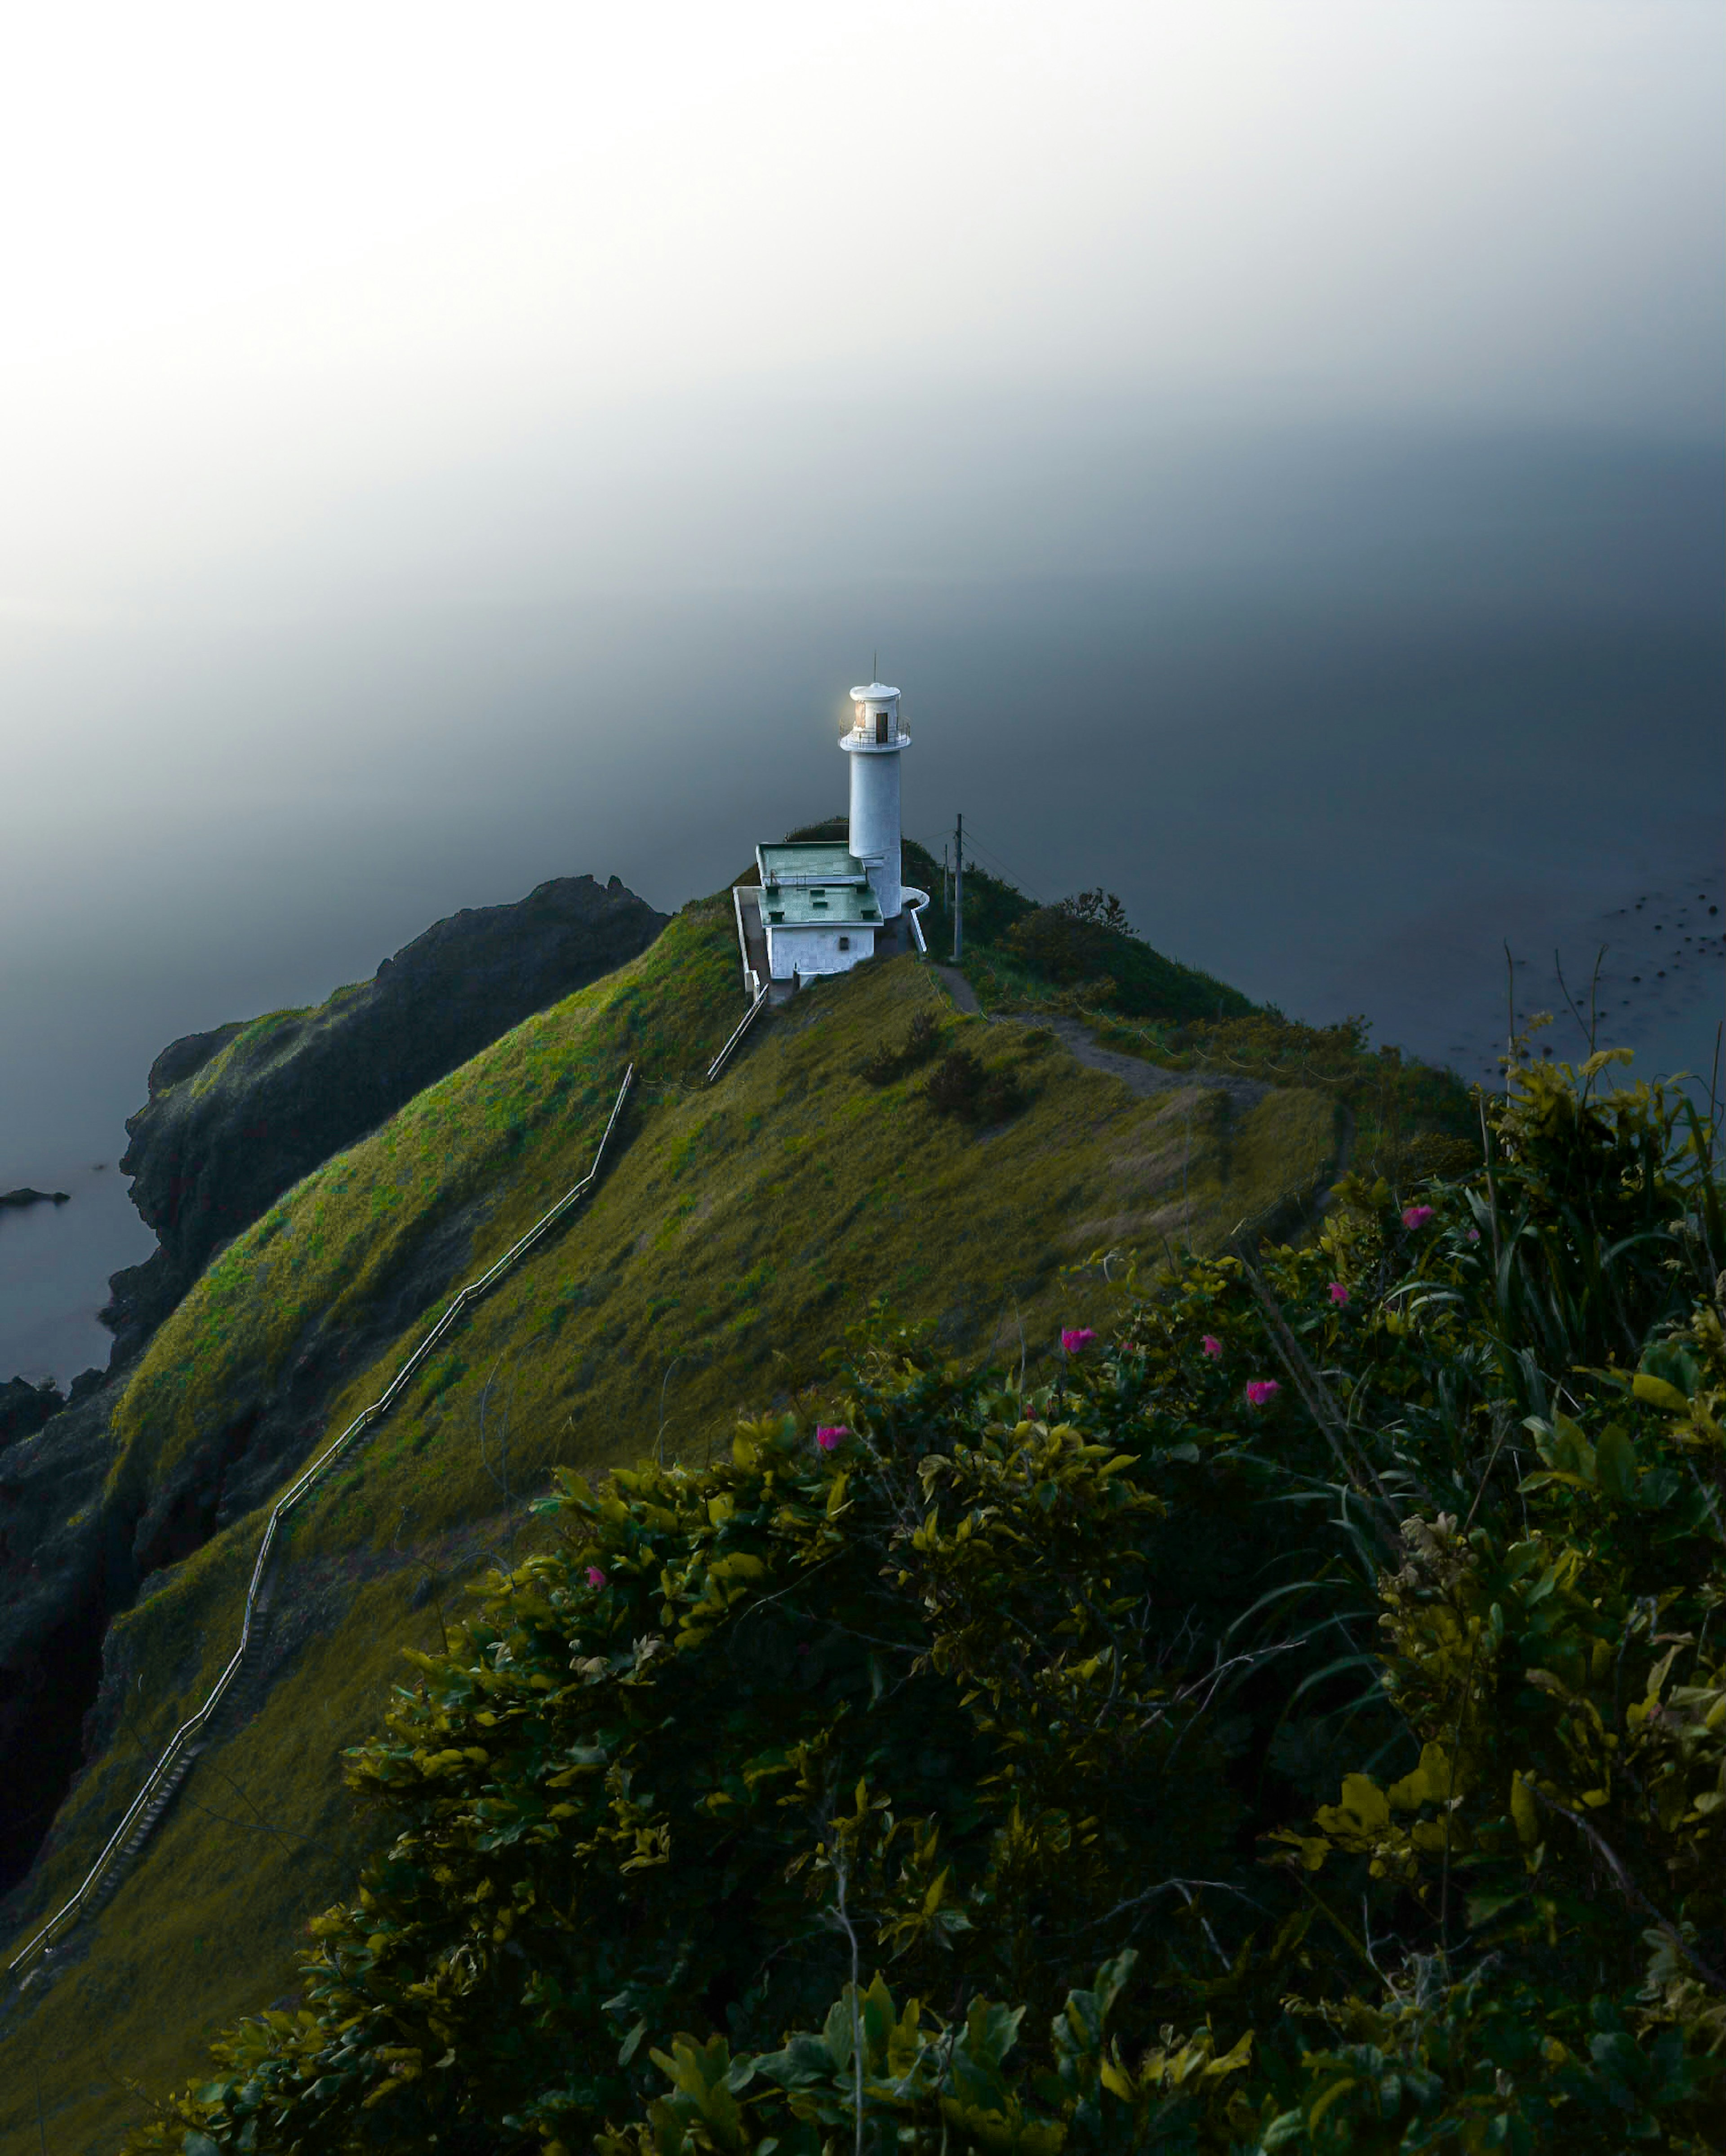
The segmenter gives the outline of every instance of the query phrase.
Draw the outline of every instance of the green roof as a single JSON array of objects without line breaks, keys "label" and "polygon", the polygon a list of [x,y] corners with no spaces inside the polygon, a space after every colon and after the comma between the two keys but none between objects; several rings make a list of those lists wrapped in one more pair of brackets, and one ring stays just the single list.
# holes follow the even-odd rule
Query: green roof
[{"label": "green roof", "polygon": [[763,891],[763,918],[769,927],[799,927],[805,926],[880,927],[881,916],[876,896],[866,885],[860,888],[849,884],[783,886]]},{"label": "green roof", "polygon": [[806,841],[792,844],[760,844],[755,849],[763,885],[819,884],[860,885],[867,881],[864,865],[850,853],[844,841]]}]

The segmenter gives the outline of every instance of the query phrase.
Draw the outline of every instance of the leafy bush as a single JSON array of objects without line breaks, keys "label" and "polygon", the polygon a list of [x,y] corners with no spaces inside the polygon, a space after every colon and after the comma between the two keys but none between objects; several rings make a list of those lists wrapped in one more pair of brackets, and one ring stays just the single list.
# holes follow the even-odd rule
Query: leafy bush
[{"label": "leafy bush", "polygon": [[596,1489],[568,1475],[543,1513],[556,1546],[492,1584],[350,1766],[382,1835],[355,1896],[314,1921],[301,2012],[246,2022],[217,2045],[218,2075],[165,2107],[133,2150],[758,2151],[1409,2150],[1718,2151],[1726,2097],[1726,1332],[1715,1284],[1726,1252],[1712,1128],[1667,1091],[1596,1091],[1601,1059],[1513,1070],[1480,1171],[1407,1202],[1354,1178],[1313,1246],[1203,1260],[1126,1306],[1106,1348],[1076,1332],[1059,1381],[1040,1388],[943,1368],[880,1317],[855,1336],[837,1390],[740,1428],[732,1458],[703,1471],[646,1466]]},{"label": "leafy bush", "polygon": [[879,1086],[891,1083],[929,1061],[939,1052],[943,1030],[932,1011],[918,1011],[911,1020],[896,1050],[882,1043],[860,1066],[860,1073],[868,1083]]},{"label": "leafy bush", "polygon": [[[1238,1018],[1253,1010],[1246,997],[1208,974],[1172,961],[1153,949],[1132,931],[1117,898],[1097,891],[1019,913],[993,944],[967,929],[973,960],[970,972],[997,988],[1003,999],[1020,1005],[1047,1002],[1061,1007],[1076,1004],[1167,1023]],[[972,911],[968,880],[967,916]]]},{"label": "leafy bush", "polygon": [[973,1051],[958,1047],[948,1053],[929,1077],[925,1088],[926,1097],[938,1112],[953,1115],[966,1122],[988,1125],[1004,1121],[1022,1106],[1025,1095],[1011,1071],[1002,1070],[989,1070]]},{"label": "leafy bush", "polygon": [[1051,906],[1039,907],[1015,923],[1004,938],[1006,947],[1028,966],[1056,984],[1064,986],[1109,974],[1120,942],[1134,936],[1118,896],[1099,889],[1066,898]]}]

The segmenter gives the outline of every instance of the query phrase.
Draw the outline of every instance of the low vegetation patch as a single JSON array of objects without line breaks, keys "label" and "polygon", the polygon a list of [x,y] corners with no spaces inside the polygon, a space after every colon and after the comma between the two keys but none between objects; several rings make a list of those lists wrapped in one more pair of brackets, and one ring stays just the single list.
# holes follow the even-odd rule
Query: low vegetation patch
[{"label": "low vegetation patch", "polygon": [[933,1010],[925,1009],[916,1012],[896,1048],[884,1043],[874,1050],[860,1067],[866,1081],[877,1087],[890,1084],[927,1064],[940,1051],[944,1032]]},{"label": "low vegetation patch", "polygon": [[[1108,1009],[1130,1016],[1171,1021],[1247,1016],[1256,1007],[1240,992],[1201,971],[1163,956],[1134,932],[1118,897],[1099,888],[1043,906],[1007,880],[968,863],[964,873],[963,917],[966,972],[986,1008]],[[928,891],[932,901],[922,917],[930,952],[937,960],[951,950],[953,931],[953,891],[943,865],[923,846],[907,839],[902,848],[905,880]],[[844,839],[849,826],[837,817],[788,834],[791,839]]]},{"label": "low vegetation patch", "polygon": [[[1205,973],[1163,957],[1135,932],[1118,896],[1097,888],[1040,906],[1004,880],[968,867],[965,877],[965,973],[986,1012],[1058,1014],[1081,1019],[1102,1045],[1201,1076],[1235,1075],[1326,1093],[1351,1121],[1356,1163],[1399,1184],[1425,1175],[1465,1176],[1480,1164],[1479,1116],[1469,1090],[1453,1073],[1406,1059],[1395,1045],[1372,1048],[1369,1020],[1357,1015],[1333,1026],[1309,1026],[1250,999]],[[950,949],[953,925],[941,865],[920,848],[907,845],[906,874],[927,882],[936,901],[924,919],[932,952]]]},{"label": "low vegetation patch", "polygon": [[961,1046],[949,1051],[930,1075],[924,1089],[925,1096],[937,1112],[952,1115],[972,1124],[991,1125],[1004,1122],[1024,1106],[1026,1096],[1014,1071],[1004,1067],[987,1068],[977,1053]]},{"label": "low vegetation patch", "polygon": [[1168,1068],[1205,1075],[1236,1075],[1323,1092],[1348,1113],[1355,1127],[1355,1160],[1366,1171],[1399,1183],[1427,1175],[1464,1177],[1481,1164],[1482,1135],[1477,1097],[1452,1072],[1408,1059],[1392,1044],[1373,1049],[1369,1021],[1359,1015],[1323,1028],[1307,1025],[1271,1009],[1239,1017],[1169,1025],[1136,1025],[1107,1013],[1092,1013],[1097,1038],[1106,1045],[1143,1055]]},{"label": "low vegetation patch", "polygon": [[[485,1563],[511,1568],[556,1538],[550,1517],[526,1513],[561,1465],[599,1477],[647,1450],[695,1474],[728,1453],[739,1412],[785,1404],[823,1378],[842,1328],[884,1292],[939,1358],[968,1365],[1025,1353],[1030,1388],[1051,1368],[1063,1326],[1104,1323],[1116,1293],[1102,1268],[1066,1275],[1096,1246],[1157,1268],[1184,1246],[1212,1252],[1242,1217],[1314,1198],[1335,1173],[1332,1109],[1317,1093],[1283,1090],[1220,1127],[1195,1093],[1140,1099],[1045,1042],[1023,1111],[989,1133],[929,1110],[917,1071],[877,1091],[856,1075],[878,1043],[902,1043],[922,1013],[1010,1061],[1034,1046],[1021,1032],[954,1021],[927,969],[902,957],[814,988],[760,1022],[719,1086],[701,1084],[704,1065],[737,1021],[737,956],[729,902],[681,913],[641,959],[508,1034],[289,1193],[208,1270],[137,1368],[116,1424],[116,1465],[145,1497],[195,1469],[259,1405],[274,1422],[280,1480],[185,1562],[157,1573],[110,1632],[90,1754],[11,1922],[15,1952],[84,1876],[166,1738],[198,1704],[232,1653],[266,1502],[383,1388],[460,1282],[478,1274],[586,1172],[625,1060],[637,1060],[637,1087],[595,1199],[465,1319],[386,1424],[294,1517],[275,1592],[264,1687],[222,1729],[99,1922],[76,1933],[72,1974],[33,1988],[0,2038],[0,2059],[37,2058],[51,2147],[110,2149],[132,2111],[126,2082],[166,2086],[204,2038],[295,1982],[258,1973],[286,1964],[308,1914],[344,1892],[366,1840],[388,1824],[347,1805],[341,1754],[374,1728],[407,1644],[433,1649]],[[0,2152],[34,2156],[40,2145],[33,2081],[0,2064]],[[408,1288],[425,1250],[460,1235],[450,1270],[417,1303]]]},{"label": "low vegetation patch", "polygon": [[348,1760],[376,1854],[311,1928],[297,2005],[246,2020],[218,2040],[213,2064],[126,2143],[134,2156],[229,2150],[684,2156],[684,2152],[1127,2151],[1717,2150],[1726,2089],[1725,1336],[1717,1284],[1726,1249],[1713,1127],[1661,1089],[1596,1090],[1610,1056],[1574,1070],[1524,1064],[1484,1114],[1489,1151],[1478,1171],[1407,1188],[1355,1177],[1309,1247],[1219,1251],[1124,1293],[1109,1326],[1070,1325],[1054,1378],[956,1368],[880,1310],[850,1332],[834,1375],[739,1428],[725,1458],[557,1481],[541,1553],[498,1569]]}]

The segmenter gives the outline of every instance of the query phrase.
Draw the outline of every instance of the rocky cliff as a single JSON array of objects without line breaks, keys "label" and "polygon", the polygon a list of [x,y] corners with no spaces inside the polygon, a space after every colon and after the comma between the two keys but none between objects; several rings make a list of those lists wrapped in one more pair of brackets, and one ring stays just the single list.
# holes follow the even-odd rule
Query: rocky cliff
[{"label": "rocky cliff", "polygon": [[132,1200],[160,1243],[151,1260],[115,1275],[103,1320],[116,1334],[115,1364],[127,1362],[178,1301],[213,1254],[257,1219],[276,1196],[517,1024],[641,953],[658,936],[666,919],[614,878],[607,886],[588,876],[548,880],[517,904],[464,910],[439,922],[381,965],[373,980],[338,991],[326,1004],[187,1035],[164,1049],[149,1071],[147,1103],[127,1121],[131,1144],[119,1165],[133,1179]]},{"label": "rocky cliff", "polygon": [[[149,1072],[149,1101],[128,1122],[133,1199],[162,1245],[144,1265],[116,1275],[105,1319],[116,1335],[110,1370],[129,1366],[214,1255],[291,1186],[533,1014],[633,960],[657,939],[665,918],[622,886],[584,876],[547,881],[517,904],[464,911],[435,925],[381,966],[372,981],[338,991],[323,1005],[187,1036],[163,1050]],[[362,1317],[311,1331],[266,1399],[247,1400],[177,1471],[146,1490],[115,1478],[110,1419],[121,1386],[86,1373],[65,1401],[52,1387],[0,1386],[0,1891],[25,1868],[82,1758],[108,1627],[151,1574],[187,1557],[273,1486],[281,1456],[315,1424],[331,1387],[456,1277],[483,1201],[455,1207],[404,1260]]]}]

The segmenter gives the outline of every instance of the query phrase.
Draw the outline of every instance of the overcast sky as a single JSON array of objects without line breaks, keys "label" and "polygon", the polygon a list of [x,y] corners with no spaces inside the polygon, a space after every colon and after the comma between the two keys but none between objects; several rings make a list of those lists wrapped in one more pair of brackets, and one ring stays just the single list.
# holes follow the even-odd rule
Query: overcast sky
[{"label": "overcast sky", "polygon": [[[801,417],[880,408],[913,437],[994,412],[1018,442],[1088,400],[1130,403],[1172,436],[1287,417],[1568,425],[1713,439],[1720,424],[1722,64],[1726,14],[1715,0],[1301,0],[873,5],[336,4],[86,5],[12,10],[1,57],[0,620],[78,624],[140,608],[205,614],[352,603],[359,595],[510,588],[542,548],[532,474],[547,459],[578,479],[594,527],[631,501],[675,502],[681,473],[699,544],[588,546],[585,579],[775,576],[804,543],[796,475],[758,450]],[[896,567],[891,503],[846,503]]]},{"label": "overcast sky", "polygon": [[148,1249],[112,1170],[152,1056],[177,1034],[324,995],[457,907],[515,900],[545,876],[612,870],[665,908],[739,871],[754,840],[842,805],[844,692],[876,649],[914,719],[907,828],[937,843],[953,818],[1038,897],[1104,881],[1156,945],[1315,1020],[1360,1009],[1416,1051],[1491,1071],[1505,941],[1582,966],[1615,937],[1614,1020],[1664,1067],[1711,1053],[1720,967],[1626,940],[1636,906],[1719,902],[1724,10],[1717,0],[1071,0],[762,4],[58,0],[8,9],[0,36],[0,1180],[73,1191],[73,1204],[12,1221],[0,1257],[0,1376],[95,1361],[105,1275]]}]

